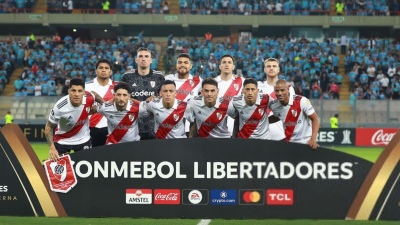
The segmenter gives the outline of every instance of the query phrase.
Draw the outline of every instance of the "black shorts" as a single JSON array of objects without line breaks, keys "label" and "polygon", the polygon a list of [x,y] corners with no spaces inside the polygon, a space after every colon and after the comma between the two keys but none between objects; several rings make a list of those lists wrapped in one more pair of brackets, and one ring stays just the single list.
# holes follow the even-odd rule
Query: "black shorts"
[{"label": "black shorts", "polygon": [[90,140],[86,142],[81,144],[75,145],[66,145],[55,143],[54,144],[56,148],[60,155],[66,153],[70,153],[72,149],[75,152],[82,150],[90,149],[92,147],[91,144],[91,140]]},{"label": "black shorts", "polygon": [[92,147],[102,146],[105,145],[108,133],[108,128],[106,127],[102,128],[90,127],[90,134],[92,142]]}]

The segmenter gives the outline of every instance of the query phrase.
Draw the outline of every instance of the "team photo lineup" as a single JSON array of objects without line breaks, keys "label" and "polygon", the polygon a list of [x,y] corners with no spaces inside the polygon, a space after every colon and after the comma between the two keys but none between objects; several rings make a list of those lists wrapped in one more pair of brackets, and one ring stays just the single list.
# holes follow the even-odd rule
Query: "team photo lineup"
[{"label": "team photo lineup", "polygon": [[264,70],[267,79],[263,82],[233,74],[235,67],[234,58],[230,55],[222,55],[219,66],[220,74],[214,78],[203,78],[190,74],[192,63],[190,54],[182,53],[177,56],[176,65],[177,73],[164,76],[161,72],[151,69],[152,57],[151,51],[146,48],[139,48],[135,60],[138,69],[130,69],[124,73],[120,82],[112,81],[113,63],[107,59],[99,59],[96,64],[95,72],[96,76],[93,80],[86,82],[80,78],[74,78],[68,81],[68,94],[57,101],[50,113],[45,128],[45,135],[50,148],[49,156],[53,160],[57,160],[60,154],[83,150],[98,146],[143,140],[183,138],[249,138],[292,142],[306,144],[313,150],[318,149],[317,136],[320,124],[314,108],[306,97],[295,94],[291,83],[277,77],[280,71],[279,61],[274,58],[267,58],[264,62]]}]

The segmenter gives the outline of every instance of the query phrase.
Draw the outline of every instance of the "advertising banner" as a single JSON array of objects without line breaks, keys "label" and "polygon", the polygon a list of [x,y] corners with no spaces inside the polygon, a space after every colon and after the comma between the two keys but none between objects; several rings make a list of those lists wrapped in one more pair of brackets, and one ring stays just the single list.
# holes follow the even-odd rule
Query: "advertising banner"
[{"label": "advertising banner", "polygon": [[380,147],[382,147],[387,146],[392,139],[393,137],[399,129],[395,128],[356,128],[356,146]]},{"label": "advertising banner", "polygon": [[[44,133],[45,125],[24,124],[18,124],[18,125],[29,142],[46,142],[46,138]],[[0,125],[0,127],[4,126],[5,125]]]},{"label": "advertising banner", "polygon": [[329,128],[320,128],[318,134],[317,138],[317,142],[321,145],[328,146],[349,145],[355,145],[355,139],[356,133],[354,128],[339,128],[335,129]]},{"label": "advertising banner", "polygon": [[[18,201],[0,201],[0,215],[72,216],[77,217],[125,217],[148,218],[211,218],[246,219],[280,218],[289,219],[366,219],[358,215],[364,204],[371,208],[371,212],[361,214],[368,219],[399,219],[398,206],[392,203],[398,202],[398,194],[392,193],[390,187],[397,182],[393,175],[399,172],[394,169],[399,160],[381,164],[393,166],[385,169],[385,177],[378,177],[373,173],[374,178],[366,179],[374,165],[369,161],[344,153],[324,148],[319,148],[313,152],[308,145],[261,140],[225,139],[191,139],[153,140],[104,146],[81,151],[70,155],[78,184],[66,193],[58,193],[51,190],[43,168],[29,144],[17,126],[8,125],[0,130],[0,141],[3,147],[0,157],[2,171],[8,175],[0,177],[0,185],[5,186],[6,196],[17,196]],[[385,193],[375,200],[363,195],[362,186],[369,190],[366,180],[379,181],[381,189],[377,189],[372,185],[371,193]],[[12,204],[25,206],[25,211],[10,207]],[[386,184],[381,180],[388,180]]]}]

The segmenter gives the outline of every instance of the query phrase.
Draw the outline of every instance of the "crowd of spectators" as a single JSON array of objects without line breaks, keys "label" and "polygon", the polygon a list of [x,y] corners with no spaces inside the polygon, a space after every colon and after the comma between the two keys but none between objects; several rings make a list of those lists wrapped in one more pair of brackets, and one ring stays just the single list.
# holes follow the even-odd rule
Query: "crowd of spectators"
[{"label": "crowd of spectators", "polygon": [[9,54],[17,66],[24,69],[19,79],[14,82],[15,91],[14,96],[59,96],[67,93],[65,84],[71,79],[75,77],[80,77],[86,81],[88,81],[94,78],[95,65],[98,59],[105,58],[115,61],[113,79],[120,82],[123,73],[128,69],[136,67],[135,61],[136,51],[138,47],[147,47],[153,52],[154,58],[152,68],[156,69],[158,61],[154,43],[151,39],[138,41],[138,38],[132,38],[125,40],[121,37],[116,40],[98,40],[84,41],[79,38],[74,39],[68,35],[61,39],[57,34],[53,37],[45,37],[36,40],[32,45],[30,40],[25,43],[18,38],[14,38],[10,44],[5,45],[12,49]]},{"label": "crowd of spectators", "polygon": [[33,12],[36,2],[35,0],[0,0],[0,13],[29,13]]},{"label": "crowd of spectators", "polygon": [[[199,14],[203,15],[226,14],[249,15],[330,15],[331,13],[331,0],[178,0],[179,8],[181,14]],[[95,14],[108,14],[111,10],[113,13],[128,14],[144,14],[148,13],[159,14],[169,14],[170,9],[168,0],[82,0],[78,1],[68,0],[46,0],[47,12],[52,13],[71,13],[75,9],[80,9],[76,12]],[[392,16],[399,15],[400,7],[398,0],[335,0],[336,15],[361,16]],[[0,13],[32,13],[36,4],[36,0],[0,0]]]},{"label": "crowd of spectators", "polygon": [[9,84],[11,75],[14,70],[17,56],[20,52],[18,53],[14,47],[14,46],[7,42],[0,42],[0,95],[1,95],[6,85]]},{"label": "crowd of spectators", "polygon": [[352,93],[351,98],[356,99],[399,99],[399,93],[400,85],[399,81],[400,73],[400,64],[399,60],[400,42],[394,41],[390,41],[389,39],[369,38],[369,39],[361,37],[360,40],[354,37],[349,40],[349,48],[344,59],[346,70],[350,79],[351,84],[350,89]]},{"label": "crowd of spectators", "polygon": [[[296,92],[311,99],[338,99],[343,76],[349,76],[351,83],[349,91],[354,92],[351,98],[364,99],[399,99],[399,85],[400,64],[397,53],[400,49],[400,44],[386,39],[349,38],[346,56],[344,58],[345,74],[339,73],[339,65],[340,59],[337,53],[337,43],[330,38],[325,38],[321,41],[312,40],[304,37],[294,38],[284,37],[280,38],[272,37],[259,38],[255,37],[245,41],[236,41],[229,38],[217,38],[211,39],[192,37],[183,37],[175,38],[171,33],[168,37],[168,47],[165,51],[163,58],[165,73],[175,73],[176,56],[180,53],[186,53],[191,56],[193,64],[191,74],[205,78],[214,77],[219,74],[219,61],[224,54],[231,54],[235,59],[235,74],[260,81],[265,80],[264,63],[265,58],[275,58],[279,60],[281,71],[278,78],[291,81]],[[78,38],[74,39],[68,35],[62,38],[57,36],[38,39],[33,43],[28,40],[29,34],[25,43],[16,38],[9,43],[2,43],[3,65],[4,69],[0,71],[2,83],[6,83],[10,73],[6,69],[14,64],[18,67],[24,68],[20,78],[14,82],[15,96],[63,95],[63,87],[71,78],[80,77],[87,81],[94,78],[95,65],[98,59],[105,58],[115,62],[113,77],[114,81],[120,81],[124,72],[132,68],[136,68],[135,58],[137,47],[148,47],[153,53],[152,69],[157,69],[159,55],[156,51],[155,43],[149,37],[146,41],[141,31],[137,36],[125,39],[121,36],[114,40],[97,40],[85,41]]]}]

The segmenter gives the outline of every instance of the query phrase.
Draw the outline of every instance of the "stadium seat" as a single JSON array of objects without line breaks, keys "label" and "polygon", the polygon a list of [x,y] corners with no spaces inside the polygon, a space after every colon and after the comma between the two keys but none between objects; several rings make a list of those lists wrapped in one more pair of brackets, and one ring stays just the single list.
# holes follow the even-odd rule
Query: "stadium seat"
[{"label": "stadium seat", "polygon": [[34,108],[38,108],[38,109],[42,107],[42,103],[41,102],[38,102],[34,103]]},{"label": "stadium seat", "polygon": [[25,119],[24,114],[17,113],[16,115],[15,113],[14,119]]},{"label": "stadium seat", "polygon": [[12,105],[12,108],[19,108],[20,103],[18,101],[14,101]]},{"label": "stadium seat", "polygon": [[48,109],[50,106],[49,102],[44,102],[43,101],[42,106],[44,109]]}]

